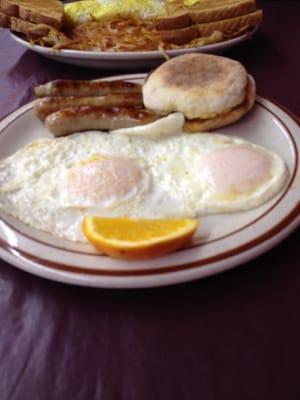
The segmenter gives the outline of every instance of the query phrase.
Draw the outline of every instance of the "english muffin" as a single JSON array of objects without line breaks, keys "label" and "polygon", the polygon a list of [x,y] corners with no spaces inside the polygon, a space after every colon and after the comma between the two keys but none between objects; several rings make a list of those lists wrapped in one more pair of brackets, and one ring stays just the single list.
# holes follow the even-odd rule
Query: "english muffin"
[{"label": "english muffin", "polygon": [[143,86],[143,100],[146,108],[164,114],[176,111],[183,113],[186,119],[185,131],[193,132],[213,130],[236,121],[249,111],[254,103],[256,91],[254,79],[249,75],[241,63],[228,58],[206,54],[186,54],[167,61],[150,74]]}]

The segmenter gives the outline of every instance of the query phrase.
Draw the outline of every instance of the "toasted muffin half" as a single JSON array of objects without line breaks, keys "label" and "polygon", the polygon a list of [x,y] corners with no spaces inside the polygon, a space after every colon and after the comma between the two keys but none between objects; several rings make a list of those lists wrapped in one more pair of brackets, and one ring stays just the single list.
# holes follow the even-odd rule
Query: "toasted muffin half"
[{"label": "toasted muffin half", "polygon": [[186,54],[167,61],[150,74],[143,86],[143,100],[146,108],[164,114],[176,111],[183,113],[186,119],[185,131],[191,132],[208,131],[222,127],[238,120],[251,109],[254,103],[256,91],[254,79],[248,75],[246,70],[241,63],[228,58],[206,54]]}]

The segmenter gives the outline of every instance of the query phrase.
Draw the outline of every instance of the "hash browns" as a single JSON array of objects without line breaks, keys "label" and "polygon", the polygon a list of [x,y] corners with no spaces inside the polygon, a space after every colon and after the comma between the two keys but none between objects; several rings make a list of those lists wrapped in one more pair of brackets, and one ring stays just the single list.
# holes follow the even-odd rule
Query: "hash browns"
[{"label": "hash browns", "polygon": [[101,22],[91,21],[80,25],[73,29],[70,34],[71,41],[59,43],[55,48],[113,52],[139,51],[166,50],[184,48],[190,48],[221,41],[224,39],[224,35],[219,31],[215,31],[208,36],[196,38],[183,45],[177,45],[173,43],[167,43],[162,40],[161,33],[155,28],[154,21],[129,18],[122,18],[118,17],[106,22]]}]

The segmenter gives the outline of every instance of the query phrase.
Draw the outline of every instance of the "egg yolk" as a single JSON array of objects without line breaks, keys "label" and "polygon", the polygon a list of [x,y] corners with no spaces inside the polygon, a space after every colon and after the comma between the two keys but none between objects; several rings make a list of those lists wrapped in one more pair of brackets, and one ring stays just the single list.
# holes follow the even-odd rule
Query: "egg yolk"
[{"label": "egg yolk", "polygon": [[129,159],[118,157],[94,157],[71,168],[68,175],[68,189],[72,196],[76,198],[82,198],[94,204],[97,204],[107,200],[111,200],[123,198],[130,194],[138,188],[143,176],[141,169],[135,162]]},{"label": "egg yolk", "polygon": [[264,153],[260,150],[238,146],[225,148],[206,155],[200,160],[200,171],[201,179],[205,181],[208,187],[212,188],[215,194],[225,199],[235,198],[235,197],[253,192],[260,185],[270,178],[271,166],[271,159]]}]

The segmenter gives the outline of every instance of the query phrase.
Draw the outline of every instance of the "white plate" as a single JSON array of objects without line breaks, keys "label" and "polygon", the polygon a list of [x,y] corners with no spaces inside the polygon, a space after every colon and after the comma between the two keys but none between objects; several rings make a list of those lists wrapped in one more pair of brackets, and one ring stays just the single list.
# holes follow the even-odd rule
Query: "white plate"
[{"label": "white plate", "polygon": [[[300,224],[300,170],[299,166],[300,144],[300,128],[296,120],[279,106],[258,96],[253,110],[236,124],[219,130],[225,134],[237,136],[266,147],[278,153],[286,162],[291,176],[283,191],[272,200],[260,207],[250,211],[224,215],[213,215],[202,218],[202,224],[191,247],[160,258],[137,262],[126,262],[99,255],[89,244],[78,244],[65,241],[26,226],[15,219],[2,214],[0,221],[0,256],[14,266],[45,278],[72,284],[101,287],[120,288],[131,288],[167,285],[206,277],[232,268],[256,257],[270,249],[282,240]],[[38,137],[52,137],[44,125],[34,116],[31,102],[5,118],[0,124],[0,158],[8,156],[27,143]],[[114,77],[109,79],[126,79],[140,83],[145,74]]]},{"label": "white plate", "polygon": [[[148,69],[158,65],[165,60],[164,55],[158,51],[115,52],[88,51],[68,50],[57,50],[37,45],[33,45],[15,34],[11,33],[11,37],[23,46],[48,58],[57,61],[68,64],[93,68],[121,69],[140,70],[144,67]],[[171,58],[185,53],[195,52],[212,53],[220,53],[227,49],[237,45],[248,39],[256,32],[257,27],[248,33],[229,40],[213,44],[193,48],[174,50],[170,50],[166,52]]]}]

